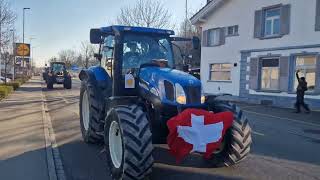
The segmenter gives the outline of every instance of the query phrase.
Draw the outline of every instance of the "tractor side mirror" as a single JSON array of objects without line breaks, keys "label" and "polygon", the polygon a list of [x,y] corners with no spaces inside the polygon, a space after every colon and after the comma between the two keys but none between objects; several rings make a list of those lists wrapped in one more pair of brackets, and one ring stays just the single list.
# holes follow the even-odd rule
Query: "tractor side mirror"
[{"label": "tractor side mirror", "polygon": [[198,50],[200,47],[200,41],[199,37],[194,36],[192,39],[193,49]]},{"label": "tractor side mirror", "polygon": [[101,44],[102,42],[102,37],[101,39],[102,35],[102,34],[100,30],[101,29],[91,29],[90,32],[90,42],[93,44]]},{"label": "tractor side mirror", "polygon": [[98,60],[101,61],[102,57],[102,55],[97,53],[94,53],[94,57]]}]

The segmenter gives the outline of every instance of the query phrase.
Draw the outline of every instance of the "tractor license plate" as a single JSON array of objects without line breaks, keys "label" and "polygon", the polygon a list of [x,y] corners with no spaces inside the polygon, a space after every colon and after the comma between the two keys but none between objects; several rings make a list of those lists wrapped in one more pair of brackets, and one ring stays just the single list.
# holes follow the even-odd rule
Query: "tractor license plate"
[{"label": "tractor license plate", "polygon": [[62,78],[56,78],[56,81],[59,83],[61,83],[65,80]]}]

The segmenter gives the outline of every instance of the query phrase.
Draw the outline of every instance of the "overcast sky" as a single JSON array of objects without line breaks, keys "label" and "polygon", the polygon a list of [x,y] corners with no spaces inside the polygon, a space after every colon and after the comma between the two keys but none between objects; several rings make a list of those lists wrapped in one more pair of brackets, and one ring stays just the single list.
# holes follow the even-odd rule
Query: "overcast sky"
[{"label": "overcast sky", "polygon": [[[120,8],[128,4],[134,4],[136,0],[9,0],[14,11],[17,13],[18,17],[16,24],[17,34],[22,42],[22,9],[25,7],[31,8],[31,10],[26,11],[25,34],[25,42],[30,44],[30,37],[35,38],[31,41],[34,48],[34,59],[38,66],[43,65],[51,56],[56,56],[59,51],[63,49],[78,49],[81,41],[88,40],[89,38],[89,28],[106,26],[112,24],[115,20],[120,11]],[[171,23],[179,24],[183,21],[185,12],[185,0],[162,0],[166,8],[172,13]],[[189,0],[189,7],[190,11],[195,12],[205,5],[206,0]]]}]

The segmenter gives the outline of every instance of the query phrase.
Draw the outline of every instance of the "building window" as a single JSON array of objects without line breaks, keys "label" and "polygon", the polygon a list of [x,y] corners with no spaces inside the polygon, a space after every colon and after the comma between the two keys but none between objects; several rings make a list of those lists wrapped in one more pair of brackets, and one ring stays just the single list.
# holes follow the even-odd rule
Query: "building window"
[{"label": "building window", "polygon": [[232,65],[230,64],[224,64],[220,63],[222,64],[211,64],[210,67],[210,75],[209,80],[214,81],[231,81],[231,69]]},{"label": "building window", "polygon": [[220,29],[212,29],[208,30],[208,44],[209,48],[211,46],[216,46],[220,45]]},{"label": "building window", "polygon": [[238,25],[234,25],[236,26],[231,26],[227,27],[227,29],[226,33],[227,31],[226,35],[229,36],[235,36],[240,35],[238,33],[238,29],[239,29]]},{"label": "building window", "polygon": [[261,70],[261,89],[264,90],[279,90],[279,59],[277,58],[274,58],[270,59],[262,59]]},{"label": "building window", "polygon": [[[308,84],[308,91],[313,91],[315,87],[316,77],[316,56],[298,56],[296,57],[295,66],[295,70],[300,70],[299,77],[305,77],[306,80]],[[293,76],[295,77],[294,90],[298,86],[298,82],[295,75]]]},{"label": "building window", "polygon": [[280,8],[276,8],[272,9],[269,9],[265,11],[264,24],[264,33],[265,37],[273,36],[277,36],[280,35]]}]

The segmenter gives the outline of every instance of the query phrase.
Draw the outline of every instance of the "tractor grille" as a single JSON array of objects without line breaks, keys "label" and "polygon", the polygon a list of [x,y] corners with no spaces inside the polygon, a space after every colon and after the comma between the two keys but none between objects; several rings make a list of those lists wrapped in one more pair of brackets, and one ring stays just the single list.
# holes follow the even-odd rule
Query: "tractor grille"
[{"label": "tractor grille", "polygon": [[187,98],[187,103],[197,104],[201,103],[201,87],[197,87],[189,86],[190,87],[185,87],[185,91]]}]

